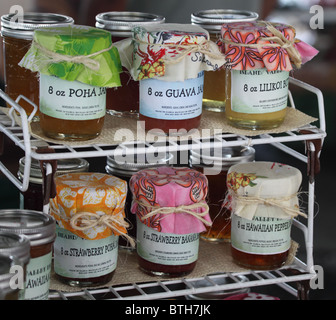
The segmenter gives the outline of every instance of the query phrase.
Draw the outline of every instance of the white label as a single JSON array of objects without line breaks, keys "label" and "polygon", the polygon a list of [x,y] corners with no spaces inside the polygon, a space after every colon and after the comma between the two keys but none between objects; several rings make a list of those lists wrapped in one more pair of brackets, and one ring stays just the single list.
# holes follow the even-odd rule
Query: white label
[{"label": "white label", "polygon": [[196,261],[198,257],[199,243],[199,233],[181,235],[177,234],[163,233],[156,231],[142,223],[137,220],[137,253],[144,259],[150,262],[165,265],[183,265],[192,263]]},{"label": "white label", "polygon": [[254,70],[231,70],[231,109],[236,112],[252,114],[267,113],[279,111],[287,107],[289,72],[283,71],[267,71],[267,69],[258,69]]},{"label": "white label", "polygon": [[231,226],[231,244],[233,248],[243,252],[255,254],[278,254],[286,251],[290,248],[291,242],[290,234],[292,222],[292,219],[283,219],[263,217],[255,217],[251,220],[240,217],[232,213]]},{"label": "white label", "polygon": [[173,82],[154,79],[146,79],[140,81],[140,113],[145,116],[157,119],[170,120],[178,120],[191,119],[201,115],[202,111],[203,88],[204,78],[204,72],[199,73],[197,78]]},{"label": "white label", "polygon": [[69,120],[89,120],[101,118],[105,115],[106,109],[106,88],[93,86],[76,81],[68,81],[51,76],[40,74],[40,111],[49,116],[60,119]]},{"label": "white label", "polygon": [[25,287],[25,300],[47,300],[48,298],[50,282],[50,277],[52,258],[52,254],[51,252],[47,254],[37,258],[31,258],[29,263],[27,267],[27,274],[26,272],[27,277]]},{"label": "white label", "polygon": [[118,250],[118,236],[113,235],[104,239],[94,240],[90,240],[84,239],[74,234],[67,230],[56,226],[56,233],[57,236],[54,245],[54,268],[56,273],[62,276],[70,278],[86,278],[99,277],[110,273],[115,270],[117,264]]}]

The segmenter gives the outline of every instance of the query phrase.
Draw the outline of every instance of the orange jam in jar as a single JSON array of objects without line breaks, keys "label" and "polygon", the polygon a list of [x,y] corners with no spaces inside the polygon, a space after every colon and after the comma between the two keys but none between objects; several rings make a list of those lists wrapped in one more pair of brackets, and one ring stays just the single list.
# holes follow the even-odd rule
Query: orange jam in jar
[{"label": "orange jam in jar", "polygon": [[283,164],[268,162],[257,161],[248,163],[242,163],[234,165],[229,169],[227,180],[229,193],[227,205],[231,207],[232,212],[231,223],[231,251],[233,259],[237,264],[250,269],[275,269],[284,265],[288,257],[291,244],[291,228],[293,218],[299,215],[306,216],[299,209],[297,193],[301,184],[302,176],[301,172],[296,168]]},{"label": "orange jam in jar", "polygon": [[[39,106],[39,78],[37,73],[19,66],[19,63],[27,52],[32,43],[34,30],[51,26],[55,26],[71,24],[74,22],[72,18],[67,16],[51,13],[41,13],[27,12],[22,15],[8,14],[1,17],[1,32],[3,40],[4,68],[5,93],[15,101],[19,95],[23,95],[36,105]],[[20,100],[19,103],[29,116],[33,110],[33,106],[24,100]]]},{"label": "orange jam in jar", "polygon": [[49,292],[51,268],[52,268],[52,258],[53,244],[56,236],[55,229],[56,224],[54,218],[47,214],[37,211],[13,209],[9,209],[0,211],[0,231],[12,232],[19,235],[23,235],[29,239],[30,245],[30,260],[27,266],[27,277],[25,287],[25,300],[47,300]]},{"label": "orange jam in jar", "polygon": [[50,200],[51,213],[57,221],[56,236],[54,247],[54,269],[58,280],[72,286],[93,286],[105,284],[111,280],[117,267],[119,235],[127,237],[128,224],[124,220],[124,209],[126,194],[126,182],[118,178],[105,174],[85,172],[81,173],[71,173],[55,177],[56,187],[56,197]]},{"label": "orange jam in jar", "polygon": [[34,32],[33,44],[19,64],[30,70],[38,70],[40,74],[40,126],[44,134],[48,137],[59,140],[87,140],[95,138],[101,134],[106,113],[106,87],[115,87],[120,85],[120,77],[121,65],[118,50],[112,43],[110,32],[100,29],[86,26],[68,25],[70,26],[39,29]]},{"label": "orange jam in jar", "polygon": [[[258,14],[250,11],[226,9],[211,9],[193,13],[191,16],[191,23],[198,25],[205,29],[209,32],[211,41],[220,44],[221,28],[223,24],[228,23],[242,21],[246,22],[255,20],[258,18]],[[205,72],[204,79],[203,104],[203,108],[210,111],[221,112],[225,112],[225,99],[226,101],[225,89],[226,69],[223,67],[214,72]]]},{"label": "orange jam in jar", "polygon": [[229,242],[231,237],[231,211],[223,205],[227,192],[226,179],[227,181],[227,173],[230,167],[235,164],[245,162],[254,161],[255,151],[252,147],[242,147],[238,146],[235,147],[212,148],[199,150],[191,149],[189,163],[191,167],[205,174],[208,180],[209,191],[208,192],[207,202],[209,207],[209,213],[212,221],[212,225],[206,227],[206,231],[200,234],[201,239],[213,242]]},{"label": "orange jam in jar", "polygon": [[[165,22],[165,18],[161,16],[149,13],[137,12],[125,12],[113,11],[111,12],[107,12],[101,13],[96,16],[96,27],[107,30],[111,32],[112,40],[115,43],[122,40],[132,38],[132,29],[137,26],[151,24],[161,24]],[[117,116],[127,116],[138,117],[139,109],[139,82],[133,80],[131,76],[124,66],[121,75],[120,73],[121,86],[116,88],[107,89],[106,96],[106,107],[107,113]]]}]

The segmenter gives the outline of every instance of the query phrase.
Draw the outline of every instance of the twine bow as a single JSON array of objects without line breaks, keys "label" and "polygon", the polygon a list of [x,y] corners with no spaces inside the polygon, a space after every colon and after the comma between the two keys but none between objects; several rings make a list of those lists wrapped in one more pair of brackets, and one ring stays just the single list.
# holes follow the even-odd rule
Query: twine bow
[{"label": "twine bow", "polygon": [[92,58],[100,54],[108,51],[112,49],[113,45],[109,47],[88,55],[83,55],[73,56],[57,53],[50,50],[42,46],[34,40],[33,45],[33,46],[37,48],[47,59],[46,64],[56,63],[63,62],[70,62],[78,64],[82,64],[89,69],[95,71],[99,71],[100,67],[100,63]]},{"label": "twine bow", "polygon": [[[76,230],[83,231],[92,228],[96,226],[104,225],[117,233],[120,233],[120,230],[116,226],[118,225],[126,229],[130,226],[122,217],[118,217],[110,215],[100,215],[96,213],[86,212],[79,212],[73,216],[70,220],[70,224],[72,228]],[[135,245],[135,241],[129,235],[125,234],[120,235],[128,240],[132,247],[136,246]]]},{"label": "twine bow", "polygon": [[263,198],[255,196],[241,196],[235,193],[229,191],[229,195],[233,198],[231,198],[231,204],[233,204],[233,207],[236,207],[238,202],[241,206],[250,205],[267,205],[280,208],[281,209],[287,214],[292,217],[295,217],[299,215],[304,217],[307,218],[306,214],[302,212],[298,206],[290,207],[284,205],[284,202],[289,201],[292,199],[296,198],[298,194],[296,194],[281,198]]},{"label": "twine bow", "polygon": [[[136,200],[136,203],[140,206],[150,209],[150,212],[143,216],[141,218],[142,221],[159,214],[166,215],[174,213],[184,213],[189,214],[196,218],[205,224],[205,225],[210,226],[213,224],[202,217],[205,217],[209,212],[209,208],[207,204],[202,202],[197,203],[190,205],[183,205],[176,207],[156,207],[148,205],[145,204]],[[202,212],[196,212],[194,211],[199,209],[204,209],[204,211]]]}]

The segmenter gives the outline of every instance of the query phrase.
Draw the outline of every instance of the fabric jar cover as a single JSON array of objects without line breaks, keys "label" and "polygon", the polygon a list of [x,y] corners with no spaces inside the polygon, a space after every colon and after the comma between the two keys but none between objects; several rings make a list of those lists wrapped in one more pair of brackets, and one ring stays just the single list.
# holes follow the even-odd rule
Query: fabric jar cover
[{"label": "fabric jar cover", "polygon": [[123,66],[128,69],[135,81],[151,78],[159,78],[166,81],[183,81],[189,79],[196,78],[199,72],[204,70],[209,71],[215,71],[225,64],[226,60],[224,55],[220,51],[217,45],[211,41],[208,31],[196,25],[186,24],[151,24],[144,26],[140,26],[133,28],[133,38],[119,41],[115,43],[120,55]]},{"label": "fabric jar cover", "polygon": [[252,22],[240,22],[224,24],[221,31],[222,41],[220,45],[224,54],[229,61],[226,66],[235,70],[243,70],[260,69],[265,68],[269,71],[281,70],[282,71],[291,71],[294,65],[298,70],[302,64],[312,59],[318,52],[315,48],[300,40],[295,38],[296,32],[293,27],[285,24],[262,21],[254,21]]},{"label": "fabric jar cover", "polygon": [[224,202],[224,206],[228,207],[235,214],[246,219],[252,220],[254,216],[263,217],[270,217],[286,219],[301,215],[306,217],[306,215],[300,211],[299,206],[298,193],[302,180],[302,174],[298,169],[288,165],[270,162],[257,161],[248,163],[241,163],[234,165],[229,169],[227,179],[228,193]]},{"label": "fabric jar cover", "polygon": [[96,28],[86,26],[70,25],[70,26],[46,28],[35,30],[32,45],[20,62],[19,65],[32,71],[47,75],[54,76],[69,81],[78,81],[89,85],[101,87],[113,87],[120,86],[120,80],[121,64],[118,50],[112,44],[111,36],[110,32]]},{"label": "fabric jar cover", "polygon": [[140,221],[149,227],[163,233],[182,234],[199,233],[205,231],[205,225],[211,225],[211,220],[208,213],[208,207],[205,200],[208,190],[208,182],[206,176],[195,170],[183,167],[164,167],[142,170],[132,176],[130,182],[130,188],[133,195],[133,200],[131,212],[138,215]]},{"label": "fabric jar cover", "polygon": [[127,236],[127,231],[128,223],[124,220],[125,216],[124,210],[127,188],[127,182],[118,178],[107,174],[84,172],[86,173],[71,173],[62,175],[55,178],[56,188],[56,196],[50,200],[50,213],[56,220],[59,226],[71,232],[84,239],[93,240],[103,239],[113,235],[120,235]]}]

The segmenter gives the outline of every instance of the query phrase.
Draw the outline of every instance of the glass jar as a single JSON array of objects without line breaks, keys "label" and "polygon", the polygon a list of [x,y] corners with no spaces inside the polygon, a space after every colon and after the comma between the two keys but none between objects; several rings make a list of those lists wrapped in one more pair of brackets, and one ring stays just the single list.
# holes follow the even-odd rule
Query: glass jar
[{"label": "glass jar", "polygon": [[11,285],[11,281],[15,274],[12,270],[13,267],[20,266],[18,259],[12,256],[0,255],[0,300],[19,300],[19,294],[20,290],[18,286],[16,288],[16,283],[15,286]]},{"label": "glass jar", "polygon": [[171,277],[183,276],[192,272],[197,262],[199,245],[199,233],[205,230],[204,224],[211,224],[205,199],[207,192],[207,179],[201,172],[188,168],[163,167],[144,169],[133,175],[130,181],[130,187],[133,197],[132,213],[137,215],[137,250],[139,267],[147,274]]},{"label": "glass jar", "polygon": [[[198,25],[205,29],[209,32],[211,41],[220,44],[221,28],[223,24],[241,21],[246,22],[258,19],[258,14],[250,11],[225,9],[211,9],[193,13],[191,16],[191,23]],[[203,108],[210,111],[221,112],[225,112],[225,102],[226,98],[225,93],[225,87],[226,71],[224,67],[214,72],[205,72],[204,79],[203,102]]]},{"label": "glass jar", "polygon": [[228,171],[227,183],[229,191],[228,206],[232,206],[231,231],[231,249],[233,260],[240,265],[252,269],[275,269],[284,265],[287,259],[291,245],[290,233],[293,218],[298,215],[306,216],[299,211],[298,192],[302,179],[301,171],[293,167],[278,163],[257,161],[249,163],[242,163],[234,165]]},{"label": "glass jar", "polygon": [[115,87],[120,85],[120,76],[121,66],[119,54],[117,48],[112,45],[111,36],[109,32],[101,29],[85,26],[71,25],[66,27],[48,28],[35,30],[32,46],[20,62],[20,65],[30,70],[40,71],[40,126],[44,134],[48,137],[59,140],[87,140],[95,138],[101,133],[106,113],[106,87]]},{"label": "glass jar", "polygon": [[230,241],[231,233],[231,211],[223,205],[227,192],[226,182],[228,169],[234,164],[253,161],[255,156],[255,150],[250,147],[238,147],[231,147],[215,148],[196,150],[192,149],[190,153],[190,166],[206,175],[208,182],[209,189],[208,194],[207,201],[209,208],[210,217],[212,221],[212,225],[206,228],[207,230],[200,235],[203,240],[214,242],[226,242]]},{"label": "glass jar", "polygon": [[[19,66],[19,63],[30,47],[33,39],[34,30],[47,27],[73,24],[73,18],[63,15],[51,13],[26,12],[21,16],[13,13],[1,16],[1,32],[3,40],[4,66],[4,73],[5,91],[11,99],[16,100],[19,95],[23,95],[39,107],[39,79],[37,73]],[[29,116],[33,108],[26,100],[21,100],[20,104]]]},{"label": "glass jar", "polygon": [[[131,159],[127,159],[127,161],[123,162],[118,161],[114,156],[107,157],[107,164],[105,168],[107,173],[115,176],[127,182],[128,186],[129,186],[129,183],[131,176],[140,170],[147,168],[152,168],[160,166],[166,166],[173,162],[173,155],[169,153],[158,154],[157,158],[147,153],[145,154],[135,154]],[[136,216],[131,213],[132,194],[130,188],[128,187],[125,205],[125,212],[126,218],[130,225],[130,228],[128,229],[128,233],[131,237],[136,238]],[[130,247],[128,242],[124,238],[120,237],[119,240],[119,246],[129,249],[135,249]]]},{"label": "glass jar", "polygon": [[[111,32],[112,40],[114,43],[132,37],[132,28],[139,25],[156,24],[161,24],[165,22],[165,17],[153,14],[140,12],[125,12],[113,11],[111,12],[107,12],[101,13],[96,16],[96,27],[107,30]],[[134,81],[125,67],[123,67],[123,72],[120,74],[121,86],[113,89],[107,89],[106,96],[107,101],[106,104],[107,113],[118,116],[133,116],[138,117],[139,109],[139,81]]]},{"label": "glass jar", "polygon": [[139,87],[140,94],[139,113],[140,124],[144,130],[164,135],[168,134],[175,135],[184,134],[188,131],[199,127],[201,120],[204,74],[204,70],[215,71],[225,63],[225,58],[216,44],[211,41],[209,34],[205,29],[195,25],[163,23],[165,24],[149,24],[145,26],[138,26],[133,29],[133,38],[127,43],[117,44],[122,60],[122,64],[127,68],[133,79],[140,82]]},{"label": "glass jar", "polygon": [[[29,184],[28,189],[24,192],[20,192],[20,209],[26,209],[30,210],[43,211],[43,202],[44,198],[43,189],[43,176],[40,165],[39,161],[33,158],[32,157],[30,171]],[[84,159],[77,158],[79,159],[57,159],[57,166],[55,176],[73,172],[87,172],[89,167],[89,163]],[[20,181],[24,180],[23,179],[25,164],[25,156],[19,160],[19,170],[17,174]]]},{"label": "glass jar", "polygon": [[124,220],[124,209],[126,194],[126,182],[116,177],[105,174],[87,172],[82,173],[72,173],[55,177],[57,196],[50,200],[51,213],[57,221],[57,234],[54,246],[54,268],[56,276],[60,281],[72,286],[95,286],[105,284],[111,280],[117,266],[118,250],[118,236],[127,236],[127,229],[128,225]]},{"label": "glass jar", "polygon": [[55,238],[55,220],[51,216],[38,211],[13,209],[0,210],[0,231],[11,232],[20,235],[24,235],[29,239],[30,245],[30,260],[27,266],[27,277],[25,287],[25,300],[47,300],[48,298],[50,282],[50,276],[52,265],[52,251]]},{"label": "glass jar", "polygon": [[293,69],[292,64],[294,59],[302,60],[300,54],[294,46],[295,36],[295,29],[287,25],[260,21],[245,23],[234,23],[223,25],[222,30],[223,52],[229,61],[227,65],[226,96],[226,108],[225,115],[231,125],[237,127],[250,130],[265,130],[279,127],[285,119],[287,107],[289,78],[289,72]]}]

